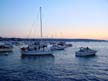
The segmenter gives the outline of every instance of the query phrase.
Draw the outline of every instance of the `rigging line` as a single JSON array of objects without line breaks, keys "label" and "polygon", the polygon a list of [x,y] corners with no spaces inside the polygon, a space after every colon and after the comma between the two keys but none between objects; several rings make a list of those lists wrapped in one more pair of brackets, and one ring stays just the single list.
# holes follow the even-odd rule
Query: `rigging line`
[{"label": "rigging line", "polygon": [[31,26],[29,30],[31,31],[29,33],[28,31],[27,38],[29,38],[30,37],[33,31],[33,27],[35,23],[35,21],[34,21]]}]

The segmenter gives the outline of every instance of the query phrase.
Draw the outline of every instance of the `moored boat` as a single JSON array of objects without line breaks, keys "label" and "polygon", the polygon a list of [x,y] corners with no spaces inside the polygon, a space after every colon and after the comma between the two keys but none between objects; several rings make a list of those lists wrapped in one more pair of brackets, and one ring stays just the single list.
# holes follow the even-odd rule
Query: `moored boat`
[{"label": "moored boat", "polygon": [[[52,54],[52,51],[48,48],[46,43],[45,42],[41,40],[41,41],[37,43],[35,43],[31,45],[30,45],[27,47],[21,48],[21,51],[22,55],[31,55],[29,56],[33,55],[31,56],[36,55],[48,55]],[[40,35],[42,40],[43,33],[42,32],[42,21],[41,10],[42,8],[40,6]]]},{"label": "moored boat", "polygon": [[87,47],[86,48],[82,47],[81,47],[79,51],[75,52],[76,56],[82,57],[87,56],[94,56],[95,55],[97,51],[94,50]]},{"label": "moored boat", "polygon": [[7,45],[0,45],[0,52],[12,52],[13,48],[11,46]]},{"label": "moored boat", "polygon": [[52,45],[50,49],[53,51],[60,50],[64,50],[66,48],[63,46],[57,45],[53,45],[53,47]]},{"label": "moored boat", "polygon": [[36,45],[34,46],[30,46],[25,48],[21,48],[21,51],[22,55],[31,55],[31,56],[35,55],[33,56],[38,55],[51,55],[52,53],[52,51],[48,48],[45,46],[46,47],[43,46],[42,48],[42,44],[40,47],[40,45]]}]

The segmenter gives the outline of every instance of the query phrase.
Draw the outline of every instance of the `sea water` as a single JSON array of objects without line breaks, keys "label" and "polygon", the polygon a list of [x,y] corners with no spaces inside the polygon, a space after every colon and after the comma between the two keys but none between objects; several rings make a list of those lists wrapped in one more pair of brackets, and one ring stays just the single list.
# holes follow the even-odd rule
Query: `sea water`
[{"label": "sea water", "polygon": [[[73,46],[65,49],[66,50],[60,51],[54,51],[53,55],[43,56],[33,56],[23,57],[21,56],[20,49],[17,47],[15,47],[12,53],[4,54],[0,54],[0,81],[108,81],[108,42],[71,42]],[[97,50],[96,56],[92,57],[77,57],[75,56],[75,52],[79,50],[79,47],[89,47],[95,50]]]}]

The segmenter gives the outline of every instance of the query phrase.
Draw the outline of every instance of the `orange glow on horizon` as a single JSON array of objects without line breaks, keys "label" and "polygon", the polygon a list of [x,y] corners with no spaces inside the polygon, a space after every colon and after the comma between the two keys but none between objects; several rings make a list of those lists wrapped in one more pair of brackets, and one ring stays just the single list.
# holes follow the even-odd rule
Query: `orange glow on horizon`
[{"label": "orange glow on horizon", "polygon": [[[96,35],[96,34],[94,35],[93,34],[92,35],[90,34],[90,35],[82,35],[80,34],[80,35],[73,35],[73,34],[69,35],[67,33],[66,35],[62,35],[62,36],[52,36],[50,35],[50,36],[46,36],[44,35],[43,38],[73,38],[73,39],[76,38],[76,39],[100,39],[100,40],[102,39],[102,40],[108,40],[108,37],[104,35]],[[29,36],[29,37],[26,36],[23,36],[23,35],[17,35],[17,36],[8,36],[8,37],[19,37],[19,38],[40,38],[40,36]],[[7,36],[6,37],[7,37]]]}]

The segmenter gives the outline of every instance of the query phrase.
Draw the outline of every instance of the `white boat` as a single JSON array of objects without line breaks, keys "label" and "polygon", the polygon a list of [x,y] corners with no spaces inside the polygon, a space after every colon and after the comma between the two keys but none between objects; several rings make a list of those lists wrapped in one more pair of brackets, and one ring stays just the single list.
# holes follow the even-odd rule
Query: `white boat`
[{"label": "white boat", "polygon": [[[47,44],[46,46],[46,42],[45,44],[42,40],[38,43],[40,44],[34,44],[30,46],[30,45],[26,48],[21,48],[21,51],[22,55],[31,55],[29,56],[33,55],[31,56],[36,55],[49,55],[53,53],[49,48],[48,50]],[[43,35],[42,34],[42,23],[41,10],[41,6],[40,9],[40,29],[41,27],[40,31],[41,39]]]},{"label": "white boat", "polygon": [[83,57],[84,56],[94,56],[95,55],[97,51],[94,50],[87,47],[85,48],[81,47],[79,51],[75,52],[76,56],[82,57],[81,56]]},{"label": "white boat", "polygon": [[57,45],[53,45],[49,48],[53,51],[60,50],[64,50],[66,48],[63,46]]},{"label": "white boat", "polygon": [[3,44],[5,45],[0,45],[0,52],[12,52],[13,51],[13,47],[9,45]]},{"label": "white boat", "polygon": [[23,43],[25,42],[20,42],[18,47],[21,48],[27,48],[28,46],[28,44]]},{"label": "white boat", "polygon": [[52,51],[39,50],[33,50],[29,51],[22,51],[22,53],[21,51],[22,55],[26,55],[24,56],[29,55],[33,56],[38,55],[51,55],[52,53]]},{"label": "white boat", "polygon": [[27,48],[29,47],[25,48],[22,48],[21,51],[22,55],[33,55],[31,56],[36,55],[51,55],[52,53],[52,51],[46,47],[44,48],[43,46],[43,48],[39,46],[34,46],[36,47],[31,47]]}]

